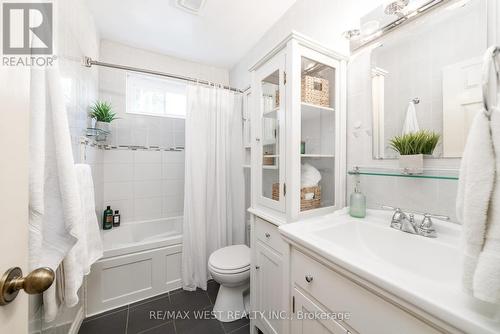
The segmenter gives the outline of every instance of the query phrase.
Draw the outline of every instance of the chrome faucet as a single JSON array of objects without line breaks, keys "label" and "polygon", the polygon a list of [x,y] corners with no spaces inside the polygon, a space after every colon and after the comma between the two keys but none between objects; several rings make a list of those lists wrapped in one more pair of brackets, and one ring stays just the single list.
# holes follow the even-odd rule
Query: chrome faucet
[{"label": "chrome faucet", "polygon": [[450,220],[450,217],[447,216],[435,215],[427,213],[423,213],[423,219],[421,223],[417,224],[415,220],[414,213],[408,213],[403,212],[400,208],[396,208],[388,206],[382,206],[383,209],[395,210],[392,217],[390,227],[407,233],[414,234],[426,237],[435,238],[438,236],[433,226],[433,223],[431,218],[435,218],[443,220]]}]

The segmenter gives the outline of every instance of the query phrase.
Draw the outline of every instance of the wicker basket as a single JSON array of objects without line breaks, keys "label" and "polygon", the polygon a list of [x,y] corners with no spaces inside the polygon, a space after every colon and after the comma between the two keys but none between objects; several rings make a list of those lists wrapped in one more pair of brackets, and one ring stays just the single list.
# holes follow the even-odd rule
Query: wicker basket
[{"label": "wicker basket", "polygon": [[270,157],[264,156],[263,159],[263,165],[267,166],[271,166],[275,165],[275,157]]},{"label": "wicker basket", "polygon": [[[321,186],[314,186],[312,187],[301,188],[301,211],[305,211],[318,208],[321,206]],[[279,190],[280,188],[279,183],[274,183],[272,187],[272,199],[279,202]],[[305,199],[305,195],[309,193],[314,193],[313,199],[309,200]]]},{"label": "wicker basket", "polygon": [[329,88],[329,81],[325,79],[309,76],[302,76],[301,90],[302,100],[303,102],[321,106],[330,107]]}]

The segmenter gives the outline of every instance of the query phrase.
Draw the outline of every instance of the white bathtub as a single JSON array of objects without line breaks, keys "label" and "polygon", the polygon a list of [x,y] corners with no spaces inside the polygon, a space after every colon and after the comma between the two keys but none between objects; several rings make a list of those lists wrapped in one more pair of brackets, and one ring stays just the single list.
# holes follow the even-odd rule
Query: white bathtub
[{"label": "white bathtub", "polygon": [[131,223],[124,223],[119,227],[106,231],[102,231],[102,236],[104,247],[104,256],[92,266],[92,270],[87,279],[87,316],[97,314],[121,306],[173,290],[181,287],[182,217],[171,218]]}]

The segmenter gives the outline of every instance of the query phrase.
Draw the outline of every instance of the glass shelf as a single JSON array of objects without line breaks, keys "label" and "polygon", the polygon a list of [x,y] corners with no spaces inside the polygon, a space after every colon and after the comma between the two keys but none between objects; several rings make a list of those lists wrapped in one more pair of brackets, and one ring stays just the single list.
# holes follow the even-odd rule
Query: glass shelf
[{"label": "glass shelf", "polygon": [[459,174],[458,170],[439,170],[425,169],[422,174],[413,174],[407,173],[399,169],[382,168],[360,167],[356,167],[348,171],[348,175],[356,175],[379,176],[401,177],[412,178],[432,179],[451,180],[459,180]]},{"label": "glass shelf", "polygon": [[86,131],[86,136],[89,137],[94,137],[96,141],[104,141],[108,138],[106,137],[111,134],[111,132],[103,130],[96,128],[87,128]]}]

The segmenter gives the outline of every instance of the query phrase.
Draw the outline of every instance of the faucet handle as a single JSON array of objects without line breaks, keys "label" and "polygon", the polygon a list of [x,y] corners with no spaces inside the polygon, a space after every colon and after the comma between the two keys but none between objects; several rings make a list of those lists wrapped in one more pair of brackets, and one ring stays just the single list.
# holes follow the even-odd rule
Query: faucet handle
[{"label": "faucet handle", "polygon": [[[432,217],[434,217],[434,215],[428,214],[426,213],[421,223],[418,227],[419,234],[423,235],[423,236],[435,238],[437,235],[435,230],[433,226]],[[445,217],[443,216],[437,216],[440,217]]]}]

